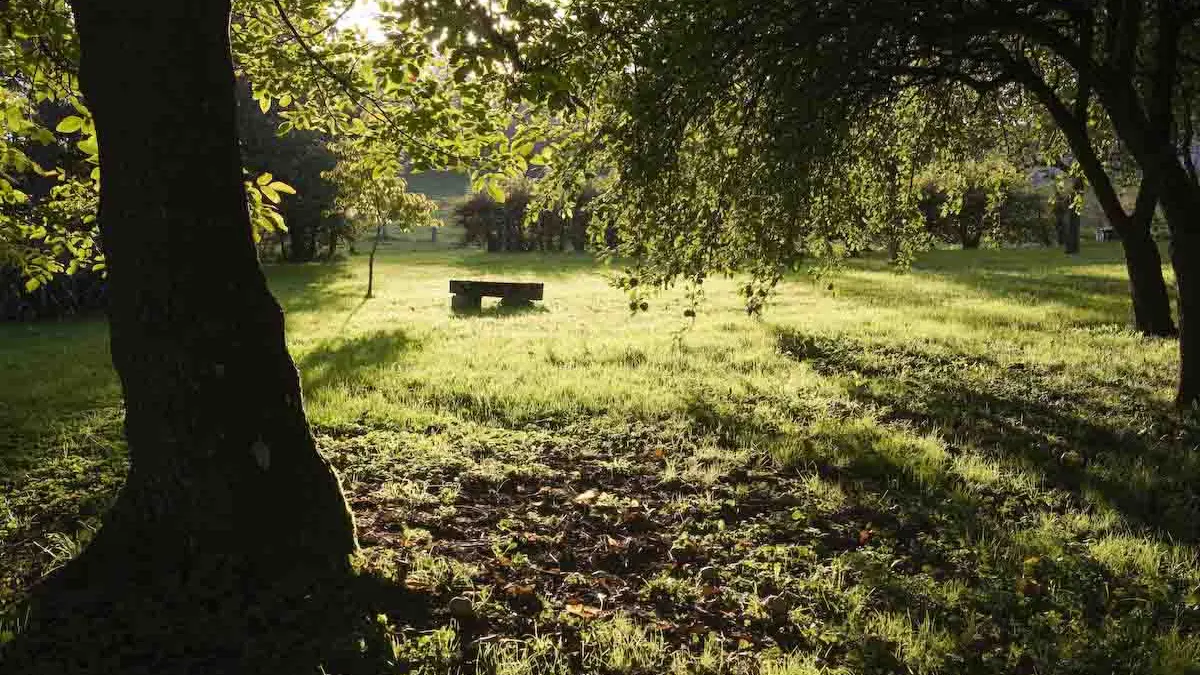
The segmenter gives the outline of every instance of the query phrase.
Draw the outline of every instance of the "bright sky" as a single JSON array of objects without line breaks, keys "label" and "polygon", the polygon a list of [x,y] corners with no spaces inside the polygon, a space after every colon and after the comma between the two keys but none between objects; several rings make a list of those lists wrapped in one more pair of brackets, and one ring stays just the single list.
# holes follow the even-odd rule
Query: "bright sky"
[{"label": "bright sky", "polygon": [[354,4],[337,25],[341,28],[357,28],[365,31],[370,40],[382,40],[383,35],[378,26],[375,18],[378,10],[376,0],[354,0]]}]

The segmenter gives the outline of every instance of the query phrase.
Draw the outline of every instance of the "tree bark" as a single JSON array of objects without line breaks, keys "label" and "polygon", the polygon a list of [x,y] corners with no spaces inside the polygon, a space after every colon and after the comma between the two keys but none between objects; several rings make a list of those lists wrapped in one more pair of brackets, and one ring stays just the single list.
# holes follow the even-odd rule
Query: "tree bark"
[{"label": "tree bark", "polygon": [[1074,197],[1083,191],[1083,182],[1077,179],[1072,182],[1072,192],[1068,198],[1068,204],[1063,216],[1063,220],[1061,224],[1064,252],[1069,255],[1077,255],[1081,249],[1081,216],[1079,210],[1074,207]]},{"label": "tree bark", "polygon": [[284,342],[284,317],[257,262],[246,205],[236,130],[234,77],[228,39],[230,0],[161,3],[154,0],[71,0],[81,47],[80,84],[96,120],[103,177],[99,220],[109,272],[111,351],[125,399],[130,468],[127,481],[86,556],[154,569],[214,560],[252,569],[343,569],[356,546],[353,521],[331,466],[319,455],[304,412],[298,373]]},{"label": "tree bark", "polygon": [[1200,187],[1193,183],[1178,158],[1164,150],[1157,167],[1163,188],[1161,198],[1171,235],[1171,257],[1176,279],[1179,303],[1180,367],[1176,403],[1181,407],[1190,407],[1200,403],[1200,277],[1194,269],[1194,262],[1200,258]]},{"label": "tree bark", "polygon": [[1144,335],[1162,337],[1175,336],[1177,332],[1171,314],[1171,306],[1162,272],[1162,261],[1157,244],[1153,239],[1150,225],[1157,205],[1157,192],[1149,181],[1142,181],[1133,215],[1120,227],[1113,227],[1119,232],[1129,275],[1134,319],[1137,330]]},{"label": "tree bark", "polygon": [[286,238],[290,244],[286,257],[289,262],[311,262],[316,256],[316,250],[315,224],[308,222],[304,217],[288,218],[288,232]]}]

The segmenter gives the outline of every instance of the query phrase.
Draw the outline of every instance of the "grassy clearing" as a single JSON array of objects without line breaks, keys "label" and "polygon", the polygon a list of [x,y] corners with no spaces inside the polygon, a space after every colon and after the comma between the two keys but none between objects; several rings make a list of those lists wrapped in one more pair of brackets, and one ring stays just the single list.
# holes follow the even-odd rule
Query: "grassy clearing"
[{"label": "grassy clearing", "polygon": [[[379,297],[364,304],[365,266],[273,268],[272,283],[288,309],[290,337],[321,446],[340,469],[361,529],[363,568],[405,587],[430,610],[421,621],[400,609],[376,617],[390,637],[387,658],[396,672],[625,673],[1187,673],[1200,663],[1199,459],[1195,423],[1169,412],[1176,345],[1129,334],[1123,269],[1116,246],[1092,244],[1076,260],[1043,250],[932,253],[904,276],[868,260],[818,284],[802,277],[786,284],[762,321],[744,316],[730,282],[714,283],[694,325],[683,317],[684,295],[665,293],[646,314],[629,315],[626,298],[606,285],[602,270],[585,257],[388,251],[378,271]],[[118,388],[108,365],[103,325],[84,322],[0,327],[0,569],[0,603],[13,606],[29,582],[76,551],[119,482],[123,465]],[[451,316],[445,288],[450,277],[544,280],[548,298],[538,310],[518,312],[487,306],[479,317]]]}]

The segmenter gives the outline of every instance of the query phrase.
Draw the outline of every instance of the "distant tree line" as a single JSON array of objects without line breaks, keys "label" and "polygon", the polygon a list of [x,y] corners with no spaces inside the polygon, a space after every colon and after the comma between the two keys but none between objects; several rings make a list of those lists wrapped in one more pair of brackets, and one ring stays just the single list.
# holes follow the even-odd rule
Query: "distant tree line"
[{"label": "distant tree line", "polygon": [[527,217],[533,196],[530,184],[525,181],[516,181],[509,186],[503,202],[498,201],[486,192],[476,193],[462,199],[453,206],[451,214],[452,223],[464,228],[464,245],[480,245],[490,252],[573,251],[580,252],[590,248],[589,232],[592,216],[589,206],[599,192],[593,187],[587,187],[576,197],[569,217],[553,210],[542,210],[534,220]]}]

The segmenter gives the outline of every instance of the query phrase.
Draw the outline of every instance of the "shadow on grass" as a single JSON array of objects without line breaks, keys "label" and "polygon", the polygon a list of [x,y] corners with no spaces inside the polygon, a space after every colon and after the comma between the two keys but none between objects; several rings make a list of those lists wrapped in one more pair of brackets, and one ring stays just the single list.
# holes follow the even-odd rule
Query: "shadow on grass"
[{"label": "shadow on grass", "polygon": [[480,275],[511,275],[532,276],[542,278],[563,278],[573,276],[581,272],[597,269],[600,265],[593,254],[568,252],[556,253],[520,253],[471,251],[466,252],[450,263],[464,272]]},{"label": "shadow on grass", "polygon": [[277,264],[264,266],[271,290],[287,312],[311,312],[324,310],[360,297],[361,290],[351,287],[336,289],[338,283],[353,277],[349,263],[345,261],[327,263]]},{"label": "shadow on grass", "polygon": [[[726,452],[745,447],[771,448],[778,472],[760,473],[721,510],[722,530],[769,532],[767,544],[801,549],[852,581],[823,598],[819,589],[790,589],[795,597],[814,596],[805,613],[832,624],[840,619],[836,609],[846,596],[868,589],[870,613],[904,618],[904,626],[931,627],[955,661],[930,661],[931,672],[1055,672],[1069,662],[1071,673],[1147,672],[1147,664],[1178,663],[1171,636],[1200,628],[1196,617],[1179,609],[1193,603],[1191,573],[1168,565],[1134,575],[1099,559],[1090,549],[1092,533],[1077,536],[1065,525],[1080,505],[1079,493],[1100,494],[1136,525],[1194,542],[1197,514],[1192,496],[1197,467],[1118,436],[1119,448],[1100,448],[1079,468],[1057,466],[1046,446],[1061,434],[1068,445],[1115,437],[1110,428],[1046,410],[1053,403],[1027,403],[999,392],[945,384],[962,372],[963,363],[921,354],[780,332],[780,348],[827,375],[861,383],[847,388],[855,402],[815,414],[803,432],[787,431],[715,393],[693,400],[687,410],[693,426],[700,434],[715,434]],[[992,451],[1039,468],[1048,486],[970,480],[952,464],[958,448],[941,449],[928,435],[950,438],[952,434],[986,436]],[[914,672],[893,637],[870,637],[831,647],[829,657],[859,672]],[[1138,452],[1148,452],[1157,469],[1150,485],[1140,484],[1120,464]],[[830,508],[813,507],[813,479],[833,490]],[[780,645],[812,648],[803,636],[778,635]],[[881,425],[859,416],[867,409],[887,405]],[[873,377],[896,387],[889,395],[871,391]],[[1070,615],[1073,621],[1047,625],[1044,618]],[[927,372],[902,371],[922,359]],[[896,368],[872,365],[873,358],[890,359]],[[1164,666],[1160,672],[1192,672]]]},{"label": "shadow on grass", "polygon": [[1200,456],[1186,441],[1194,431],[1170,409],[1155,399],[1150,386],[1130,381],[1105,382],[1032,364],[1002,365],[987,357],[960,353],[941,354],[781,330],[777,337],[782,352],[827,376],[843,378],[850,399],[879,411],[884,422],[904,425],[941,438],[956,452],[955,442],[969,444],[998,460],[1016,461],[1054,486],[1079,496],[1084,503],[1098,499],[1120,512],[1128,521],[1185,543],[1200,542],[1200,505],[1195,496],[1195,486],[1200,480]]},{"label": "shadow on grass", "polygon": [[14,641],[0,647],[0,670],[6,673],[37,674],[178,675],[197,673],[245,674],[286,673],[306,674],[371,675],[402,669],[395,661],[388,627],[377,618],[384,615],[397,626],[423,631],[431,627],[433,609],[428,598],[412,593],[391,578],[365,573],[301,579],[290,570],[281,568],[266,576],[233,572],[173,569],[151,576],[122,575],[119,580],[71,582],[58,575],[35,590],[27,625]]},{"label": "shadow on grass", "polygon": [[385,330],[350,338],[334,338],[324,342],[305,354],[297,360],[305,391],[311,392],[339,384],[367,384],[380,369],[393,365],[407,354],[420,350],[421,342],[402,330]]},{"label": "shadow on grass", "polygon": [[483,307],[478,310],[450,310],[455,317],[470,318],[496,318],[517,317],[525,315],[547,314],[549,310],[543,305],[530,303],[526,304],[506,304],[498,302]]},{"label": "shadow on grass", "polygon": [[[971,251],[941,250],[926,253],[913,265],[913,273],[1000,300],[1027,306],[1059,307],[1072,313],[1064,318],[1076,325],[1130,325],[1131,311],[1128,283],[1123,272],[1124,258],[1119,244],[1086,242],[1081,255],[1069,256],[1050,248],[992,249]],[[974,307],[958,297],[942,293],[920,294],[899,284],[880,283],[874,279],[849,276],[835,281],[836,287],[854,298],[885,307],[903,306],[915,308],[929,318],[949,320],[979,328],[1006,326],[1021,329],[1038,326],[1042,321],[1028,322],[1007,314],[1001,307],[993,311]],[[870,258],[854,261],[852,269],[884,272],[893,269],[884,259]],[[1087,273],[1087,267],[1118,266],[1123,270],[1114,276]],[[945,311],[948,303],[955,305],[952,317]],[[1168,284],[1172,298],[1175,293],[1174,285]]]}]

